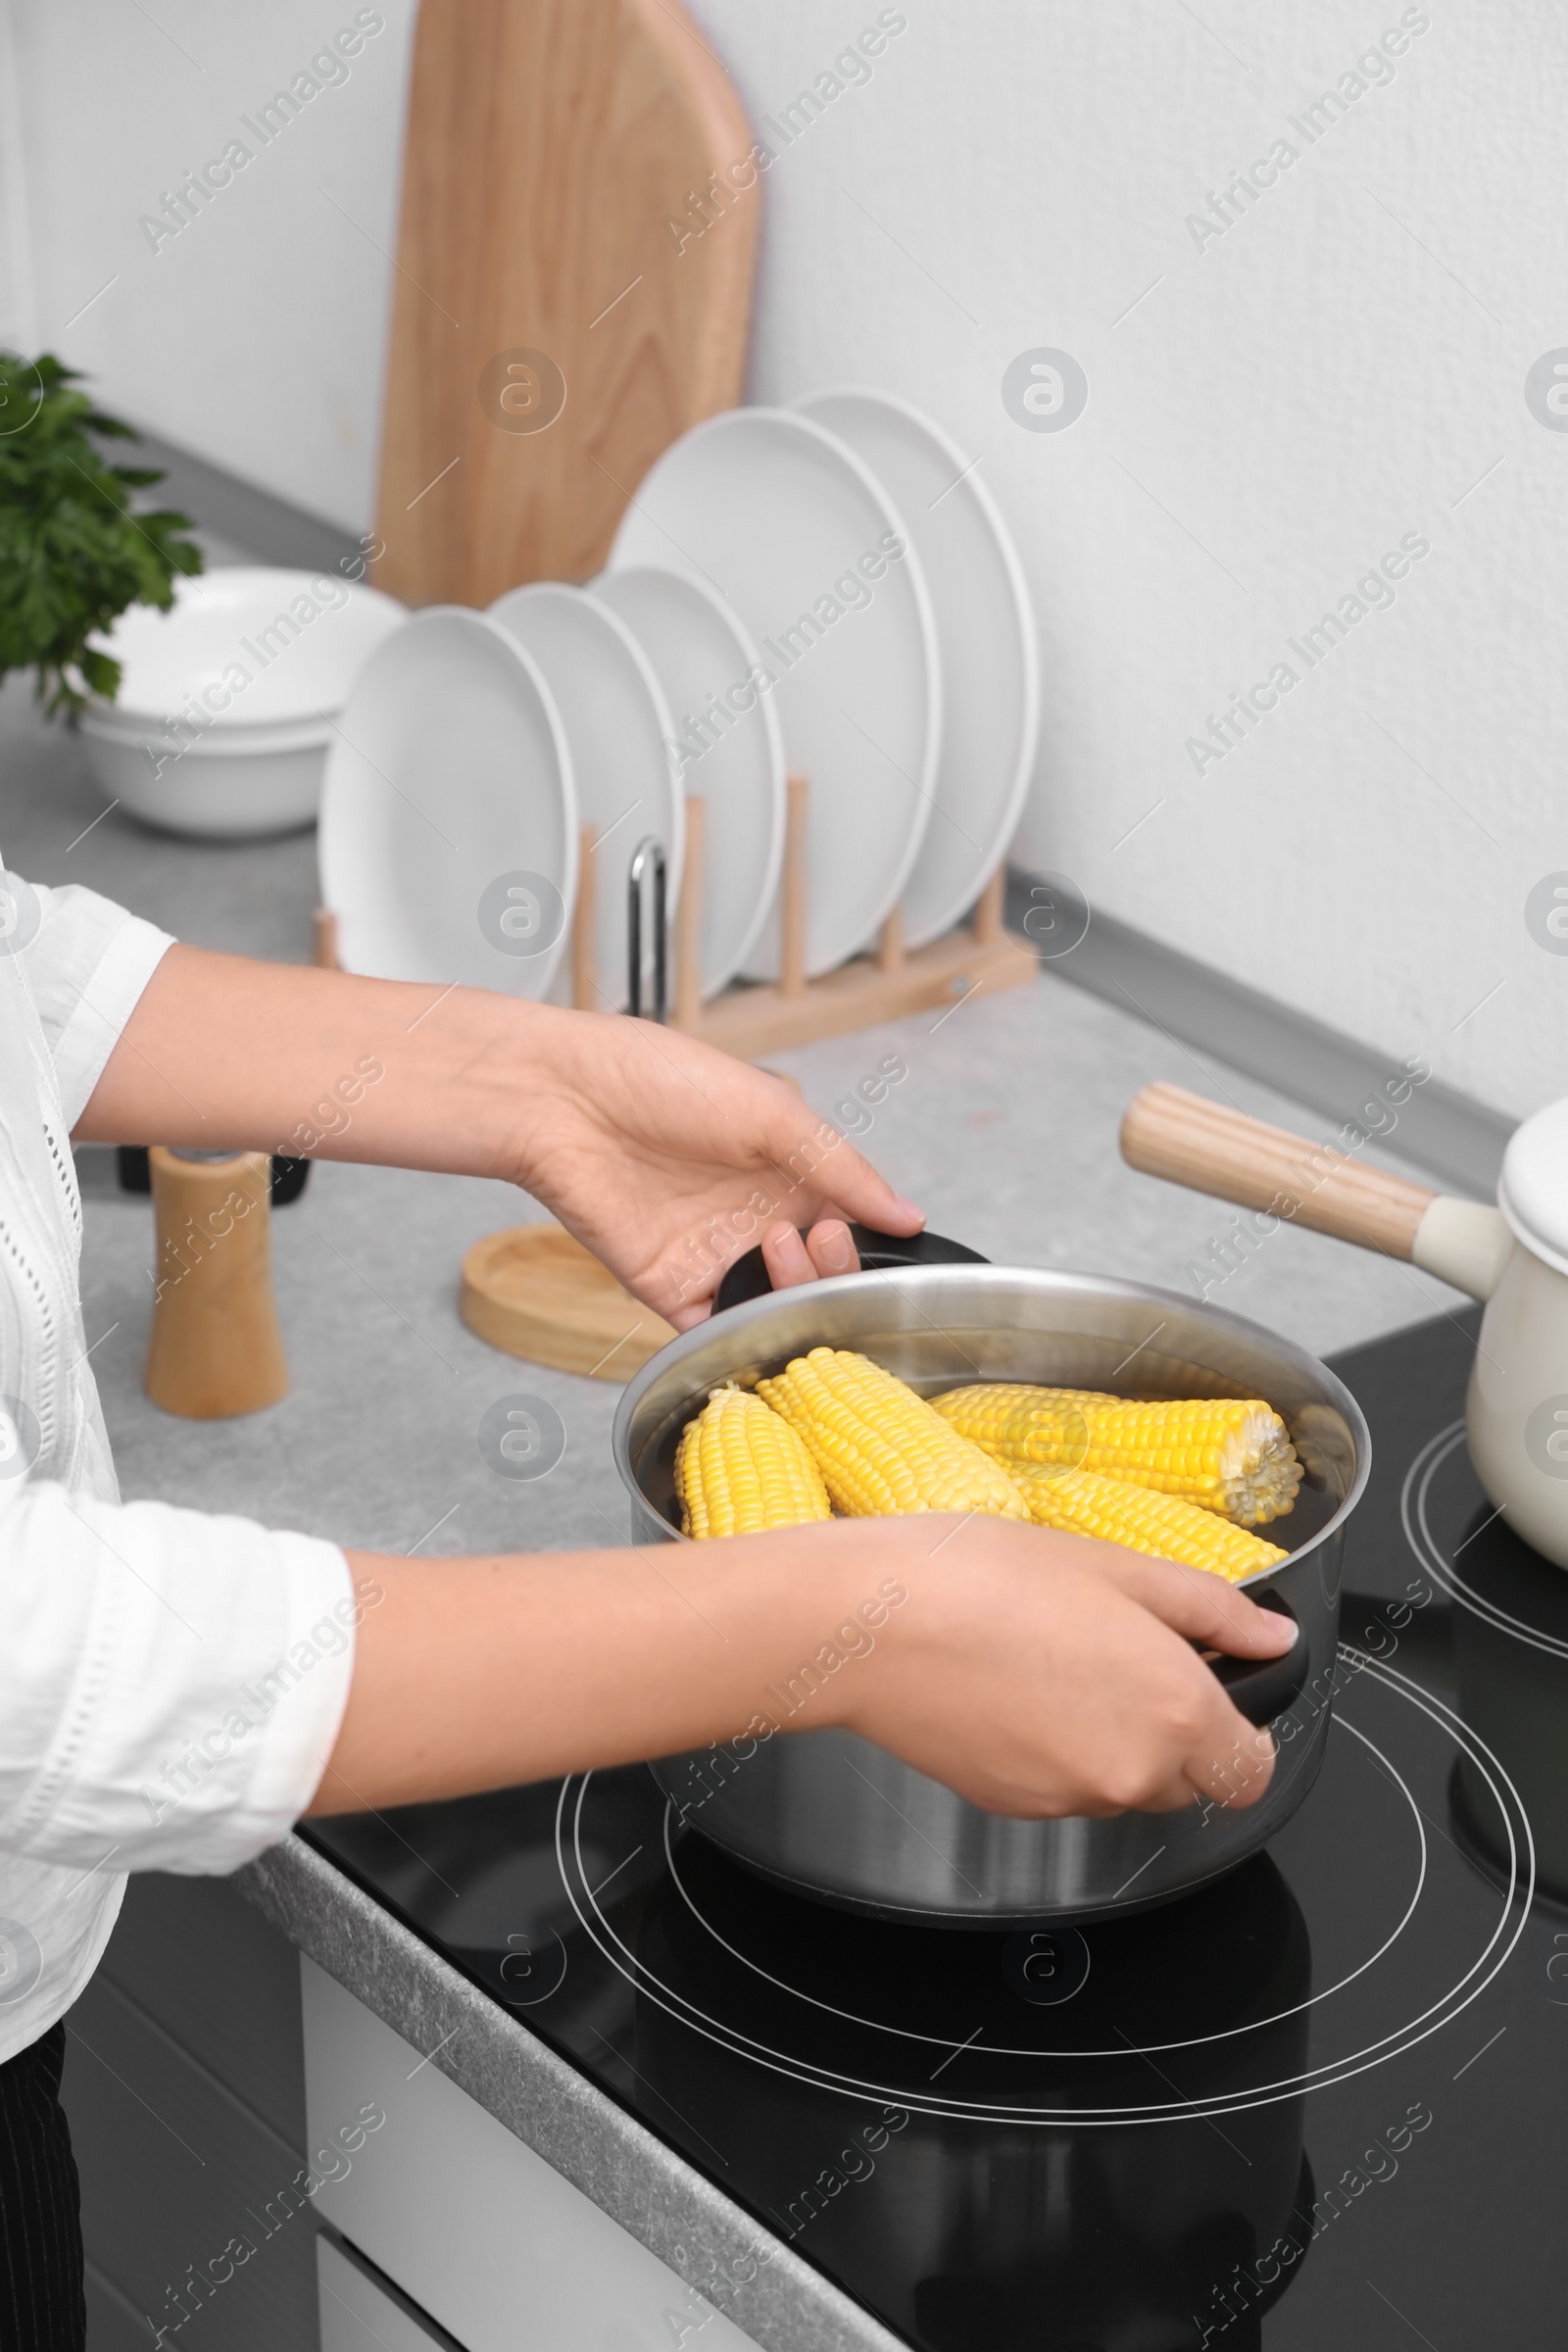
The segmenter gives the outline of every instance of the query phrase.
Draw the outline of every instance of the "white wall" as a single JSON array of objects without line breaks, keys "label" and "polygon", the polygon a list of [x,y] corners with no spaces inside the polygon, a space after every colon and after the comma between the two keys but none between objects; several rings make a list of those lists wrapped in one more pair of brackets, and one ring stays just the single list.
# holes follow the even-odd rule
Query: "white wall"
[{"label": "white wall", "polygon": [[[1312,147],[1287,123],[1401,18],[1402,0],[1208,0],[1197,13],[1156,0],[906,0],[907,27],[770,170],[753,388],[764,400],[839,379],[886,384],[925,403],[973,453],[1015,524],[1040,609],[1048,684],[1044,752],[1019,855],[1074,876],[1095,905],[1394,1054],[1426,1054],[1442,1077],[1516,1111],[1564,1091],[1568,966],[1526,930],[1530,888],[1568,859],[1558,776],[1568,703],[1562,637],[1568,438],[1538,423],[1522,396],[1527,368],[1568,338],[1559,245],[1568,140],[1568,19],[1547,0],[1429,0],[1430,26]],[[38,335],[101,373],[104,394],[160,430],[354,527],[368,515],[409,20],[408,0],[381,0],[388,29],[176,244],[149,253],[135,217],[354,12],[158,0],[160,31],[118,0],[12,0],[24,113]],[[878,15],[878,0],[697,0],[756,117],[784,104]],[[1026,432],[1002,406],[1004,368],[1033,346],[1067,349],[1089,375],[1088,411],[1065,432]],[[1314,671],[1287,648],[1408,532],[1432,550]],[[1186,740],[1282,659],[1301,679],[1242,745],[1196,774]],[[1299,154],[1249,215],[1197,250],[1185,217],[1282,135]],[[120,280],[74,328],[63,321],[114,270]]]},{"label": "white wall", "polygon": [[[108,406],[308,509],[360,529],[372,503],[374,445],[392,270],[398,169],[413,10],[409,0],[384,0],[370,13],[385,24],[269,146],[241,126],[360,13],[360,0],[151,0],[147,11],[124,0],[0,0],[9,18],[22,122],[33,286],[30,320],[5,304],[0,329],[92,371]],[[159,214],[161,195],[238,137],[252,158],[178,235],[150,244],[140,217]],[[0,200],[9,199],[13,173],[0,176]]]}]

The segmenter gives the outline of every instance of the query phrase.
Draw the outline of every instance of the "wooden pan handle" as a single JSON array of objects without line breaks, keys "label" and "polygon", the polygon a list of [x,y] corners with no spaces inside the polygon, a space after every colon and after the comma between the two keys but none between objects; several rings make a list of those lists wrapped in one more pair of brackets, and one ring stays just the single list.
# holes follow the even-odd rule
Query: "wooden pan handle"
[{"label": "wooden pan handle", "polygon": [[1409,1260],[1417,1229],[1435,1192],[1356,1159],[1331,1145],[1312,1143],[1169,1084],[1153,1084],[1142,1090],[1127,1106],[1119,1133],[1122,1156],[1136,1169],[1393,1256]]}]

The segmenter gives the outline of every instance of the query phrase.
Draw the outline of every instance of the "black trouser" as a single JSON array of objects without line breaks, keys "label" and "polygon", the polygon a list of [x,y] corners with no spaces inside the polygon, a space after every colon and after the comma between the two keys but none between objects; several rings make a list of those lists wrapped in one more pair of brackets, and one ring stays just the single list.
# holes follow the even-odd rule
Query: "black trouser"
[{"label": "black trouser", "polygon": [[0,2066],[0,2344],[6,2352],[83,2352],[85,2329],[78,2183],[67,2120],[58,2097],[65,2051],[63,2021],[19,2055]]}]

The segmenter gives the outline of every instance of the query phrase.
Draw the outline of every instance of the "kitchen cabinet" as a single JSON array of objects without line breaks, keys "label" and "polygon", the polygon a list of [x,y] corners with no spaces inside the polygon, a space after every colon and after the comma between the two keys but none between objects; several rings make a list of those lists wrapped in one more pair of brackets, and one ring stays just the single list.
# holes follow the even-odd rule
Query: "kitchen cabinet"
[{"label": "kitchen cabinet", "polygon": [[314,2201],[318,2214],[469,2352],[662,2352],[701,2336],[702,2352],[748,2352],[752,2340],[439,2071],[436,2055],[412,2046],[308,1958],[301,1957],[310,2160],[322,2183]]},{"label": "kitchen cabinet", "polygon": [[[179,2345],[221,2352],[315,2352],[318,2318],[310,2205],[281,2216],[278,2197],[305,2162],[306,2108],[297,1960],[288,1942],[223,1882],[147,1873],[132,1877],[103,1963],[68,2018],[63,2094],[81,2180],[90,2352],[143,2352],[162,2326]],[[236,2238],[248,2249],[239,2265],[226,2250]]]}]

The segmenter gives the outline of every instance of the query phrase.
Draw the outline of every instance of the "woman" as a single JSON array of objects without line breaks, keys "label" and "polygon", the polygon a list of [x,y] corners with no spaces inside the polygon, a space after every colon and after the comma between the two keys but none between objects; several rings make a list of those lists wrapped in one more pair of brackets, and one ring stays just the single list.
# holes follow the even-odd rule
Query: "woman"
[{"label": "woman", "polygon": [[[510,1179],[551,1208],[639,1297],[683,1328],[707,1315],[723,1265],[760,1231],[776,1286],[854,1266],[846,1217],[907,1234],[922,1218],[783,1084],[668,1030],[465,990],[399,985],[194,952],[82,888],[33,889],[6,875],[0,903],[0,2339],[11,2351],[80,2344],[83,2328],[74,2172],[57,2094],[65,2015],[104,1949],[129,1869],[229,1873],[310,1813],[399,1805],[696,1747],[739,1734],[779,1681],[891,1577],[906,1594],[869,1654],[823,1691],[812,1723],[851,1726],[992,1810],[1029,1816],[1173,1808],[1244,1779],[1239,1804],[1263,1792],[1273,1749],[1232,1707],[1194,1642],[1260,1658],[1287,1645],[1280,1622],[1223,1584],[1109,1545],[972,1517],[839,1522],[693,1547],[671,1572],[634,1548],[540,1557],[392,1558],[158,1502],[120,1503],[84,1340],[75,1281],[80,1228],[71,1140],[273,1149],[366,1056],[385,1069],[321,1155]],[[240,1703],[264,1680],[276,1698],[265,1709]],[[311,1672],[276,1672],[303,1644]]]}]

